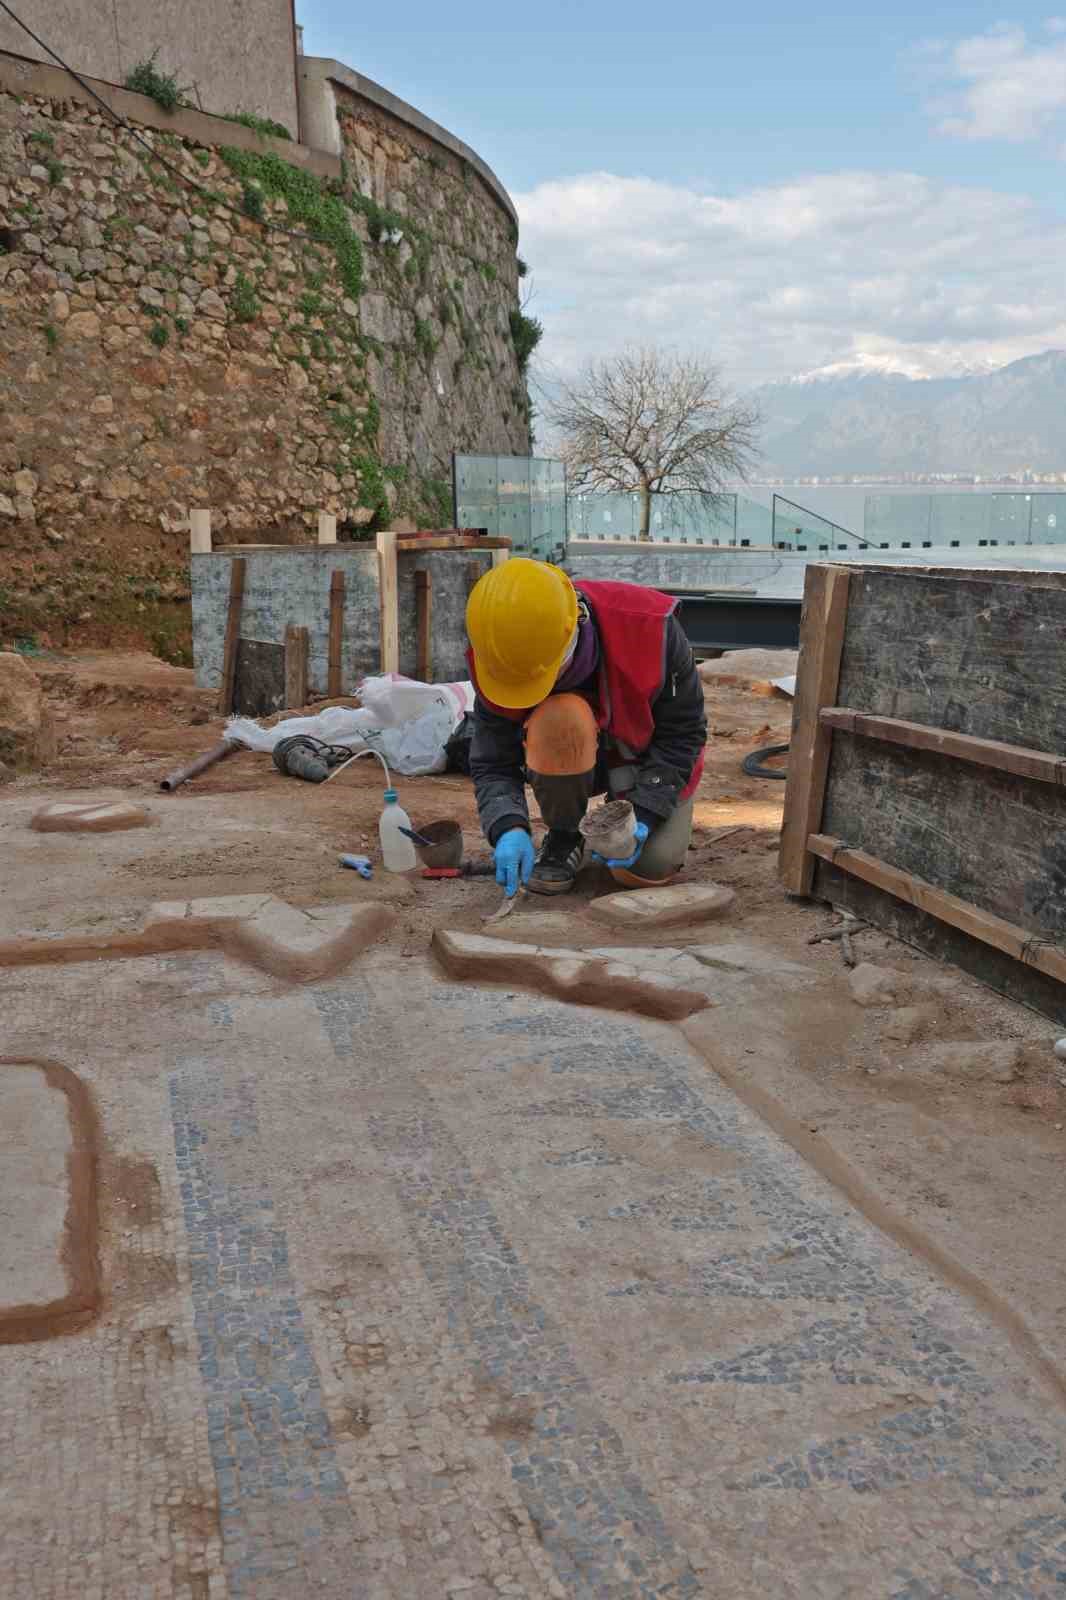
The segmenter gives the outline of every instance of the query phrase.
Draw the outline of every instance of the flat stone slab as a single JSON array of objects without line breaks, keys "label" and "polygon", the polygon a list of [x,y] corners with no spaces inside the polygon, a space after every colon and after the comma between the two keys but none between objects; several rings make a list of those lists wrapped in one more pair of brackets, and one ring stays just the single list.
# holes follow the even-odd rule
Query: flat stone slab
[{"label": "flat stone slab", "polygon": [[50,804],[34,815],[30,823],[32,829],[42,832],[78,832],[101,833],[149,826],[153,820],[149,812],[142,807],[124,801],[92,804],[83,802],[61,801]]},{"label": "flat stone slab", "polygon": [[[432,946],[442,965],[452,976],[489,983],[508,983],[578,1004],[624,1010],[663,1019],[680,1020],[712,1004],[707,994],[686,986],[667,963],[641,965],[633,961],[633,951],[559,949],[437,929]],[[668,952],[676,958],[681,952]]]},{"label": "flat stone slab", "polygon": [[94,1151],[87,1097],[71,1074],[49,1063],[17,1059],[0,1059],[0,1343],[21,1342],[68,1330],[93,1313],[96,1305]]},{"label": "flat stone slab", "polygon": [[674,927],[709,920],[724,914],[735,902],[735,891],[719,885],[678,885],[657,889],[633,890],[604,896],[590,902],[587,908],[588,914],[598,920],[618,927],[645,930]]}]

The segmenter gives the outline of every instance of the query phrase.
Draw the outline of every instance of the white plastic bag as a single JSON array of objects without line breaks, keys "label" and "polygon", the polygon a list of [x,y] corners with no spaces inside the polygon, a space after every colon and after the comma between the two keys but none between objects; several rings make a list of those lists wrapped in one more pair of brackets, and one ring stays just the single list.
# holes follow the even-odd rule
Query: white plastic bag
[{"label": "white plastic bag", "polygon": [[447,761],[445,745],[475,700],[472,683],[429,685],[394,674],[365,679],[357,691],[364,703],[361,709],[333,706],[312,717],[289,718],[268,729],[253,719],[236,716],[227,723],[224,734],[253,750],[269,753],[281,739],[304,733],[325,743],[344,746],[356,752],[370,747],[380,752],[392,770],[407,776],[422,776],[445,771]]},{"label": "white plastic bag", "polygon": [[431,707],[440,703],[442,696],[451,707],[454,719],[452,732],[466,713],[474,708],[474,686],[468,682],[430,685],[394,673],[364,679],[357,689],[364,708],[372,712],[380,727],[395,727],[420,716]]}]

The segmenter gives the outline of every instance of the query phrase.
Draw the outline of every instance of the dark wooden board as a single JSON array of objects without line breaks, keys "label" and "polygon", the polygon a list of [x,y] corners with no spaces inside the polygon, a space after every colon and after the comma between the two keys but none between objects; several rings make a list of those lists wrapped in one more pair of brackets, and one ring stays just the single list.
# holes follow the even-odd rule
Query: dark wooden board
[{"label": "dark wooden board", "polygon": [[285,676],[285,645],[246,639],[240,639],[237,646],[234,697],[234,709],[237,714],[258,717],[265,717],[287,707]]},{"label": "dark wooden board", "polygon": [[820,720],[820,710],[836,699],[842,647],[847,622],[850,575],[846,569],[828,564],[812,564],[806,571],[796,692],[794,700],[784,818],[779,859],[779,875],[788,893],[803,896],[810,894],[815,866],[806,849],[807,836],[820,829],[832,735]]},{"label": "dark wooden board", "polygon": [[814,886],[815,896],[851,912],[934,959],[955,966],[1007,998],[1034,1009],[1058,1024],[1066,1026],[1066,985],[965,934],[826,863],[818,861]]},{"label": "dark wooden board", "polygon": [[[1059,756],[1066,754],[1066,589],[1045,574],[923,573],[853,569],[837,702],[864,714],[892,717]],[[834,735],[820,833],[831,835],[1039,937],[1066,944],[1066,790],[1024,775],[977,766],[941,753],[840,733]],[[814,892],[848,906],[895,934],[964,968],[991,986],[1060,1020],[1066,1020],[1066,986],[830,865],[818,863]]]},{"label": "dark wooden board", "polygon": [[309,694],[308,681],[309,631],[306,626],[290,624],[286,627],[284,647],[285,704],[287,708],[299,708],[307,705]]},{"label": "dark wooden board", "polygon": [[837,703],[862,712],[895,717],[1056,754],[1066,754],[1066,591],[1035,572],[1027,583],[1022,574],[951,577],[853,569]]},{"label": "dark wooden board", "polygon": [[1004,919],[1051,938],[1066,938],[1066,792],[1036,780],[962,764],[948,756],[891,746],[856,736],[836,736],[820,833],[834,836]]},{"label": "dark wooden board", "polygon": [[235,708],[235,680],[246,571],[246,558],[234,556],[230,565],[230,579],[226,626],[223,649],[222,680],[219,697],[219,712],[228,716]]},{"label": "dark wooden board", "polygon": [[336,569],[331,573],[329,609],[328,666],[327,694],[332,697],[339,696],[343,693],[342,670],[342,657],[346,584],[344,571]]}]

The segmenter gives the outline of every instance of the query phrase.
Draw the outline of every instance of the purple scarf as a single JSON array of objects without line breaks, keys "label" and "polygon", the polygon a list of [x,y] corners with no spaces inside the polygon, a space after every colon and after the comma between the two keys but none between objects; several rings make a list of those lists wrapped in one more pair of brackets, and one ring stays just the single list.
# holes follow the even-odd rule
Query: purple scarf
[{"label": "purple scarf", "polygon": [[554,685],[552,693],[573,692],[586,682],[596,670],[599,660],[599,644],[594,624],[587,615],[583,615],[578,625],[578,639],[574,654]]}]

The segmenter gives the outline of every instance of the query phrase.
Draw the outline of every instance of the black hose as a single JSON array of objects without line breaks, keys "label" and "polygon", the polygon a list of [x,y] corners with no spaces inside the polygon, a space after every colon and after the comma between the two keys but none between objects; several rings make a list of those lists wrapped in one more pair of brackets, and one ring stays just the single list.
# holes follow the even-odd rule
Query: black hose
[{"label": "black hose", "polygon": [[788,753],[790,745],[786,743],[754,750],[743,759],[742,768],[746,775],[759,778],[783,780],[787,778],[787,768],[770,767],[762,764],[767,760]]}]

